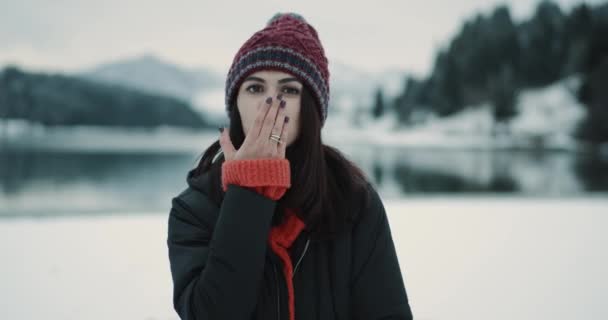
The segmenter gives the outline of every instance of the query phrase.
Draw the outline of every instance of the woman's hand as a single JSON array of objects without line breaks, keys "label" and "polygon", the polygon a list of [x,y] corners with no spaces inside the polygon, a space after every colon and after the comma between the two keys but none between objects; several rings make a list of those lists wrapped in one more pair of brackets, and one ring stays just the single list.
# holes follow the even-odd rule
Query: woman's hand
[{"label": "woman's hand", "polygon": [[[269,97],[264,101],[260,102],[255,120],[253,125],[247,134],[240,148],[236,150],[231,141],[228,130],[220,128],[221,131],[219,141],[226,161],[242,159],[273,158],[285,158],[285,153],[287,137],[287,132],[286,128],[289,118],[285,116],[285,106],[286,102],[280,98],[283,96],[279,94],[276,98]],[[281,141],[280,143],[270,139],[271,133],[280,137]]]}]

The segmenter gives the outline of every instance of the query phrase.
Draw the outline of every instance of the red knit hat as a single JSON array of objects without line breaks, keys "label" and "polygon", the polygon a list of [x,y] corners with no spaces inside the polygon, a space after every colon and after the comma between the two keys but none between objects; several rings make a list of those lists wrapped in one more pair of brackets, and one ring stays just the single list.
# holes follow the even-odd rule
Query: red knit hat
[{"label": "red knit hat", "polygon": [[230,112],[238,89],[245,78],[256,71],[272,69],[287,72],[297,78],[310,88],[318,103],[322,127],[324,125],[327,113],[329,98],[329,75],[328,62],[316,30],[300,15],[296,13],[277,13],[270,19],[262,30],[256,32],[244,43],[235,56],[226,80],[225,95],[226,110]]}]

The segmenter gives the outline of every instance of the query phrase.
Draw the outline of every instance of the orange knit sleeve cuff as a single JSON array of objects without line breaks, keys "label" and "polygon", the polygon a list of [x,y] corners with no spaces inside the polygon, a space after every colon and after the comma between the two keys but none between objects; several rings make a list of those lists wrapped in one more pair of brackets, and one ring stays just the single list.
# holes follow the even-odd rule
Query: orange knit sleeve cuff
[{"label": "orange knit sleeve cuff", "polygon": [[225,161],[222,165],[222,189],[227,192],[228,185],[232,184],[251,188],[261,194],[274,200],[280,199],[291,185],[290,180],[291,177],[289,160],[285,158],[259,158],[255,159],[247,159],[231,160]]}]

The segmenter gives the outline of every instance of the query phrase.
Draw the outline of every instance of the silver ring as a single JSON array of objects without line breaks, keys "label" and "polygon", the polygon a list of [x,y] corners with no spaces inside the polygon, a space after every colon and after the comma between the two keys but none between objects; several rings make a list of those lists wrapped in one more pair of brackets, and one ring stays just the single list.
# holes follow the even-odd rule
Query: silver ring
[{"label": "silver ring", "polygon": [[270,139],[277,142],[277,143],[281,143],[282,142],[279,135],[271,134]]}]

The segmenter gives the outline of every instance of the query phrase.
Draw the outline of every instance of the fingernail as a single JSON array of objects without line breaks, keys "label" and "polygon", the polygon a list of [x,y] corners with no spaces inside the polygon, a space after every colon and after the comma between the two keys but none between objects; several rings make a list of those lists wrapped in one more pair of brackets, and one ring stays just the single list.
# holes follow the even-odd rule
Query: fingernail
[{"label": "fingernail", "polygon": [[285,100],[281,100],[280,105],[281,108],[284,108],[286,104],[286,101]]},{"label": "fingernail", "polygon": [[218,129],[220,133],[223,133],[224,128],[223,127],[219,127]]},{"label": "fingernail", "polygon": [[289,118],[287,115],[285,118],[285,123],[288,123],[289,122]]},{"label": "fingernail", "polygon": [[280,94],[276,97],[280,100],[281,100],[283,96],[284,95]]},{"label": "fingernail", "polygon": [[268,104],[271,104],[272,102],[272,97],[268,97],[266,100],[267,105]]}]

